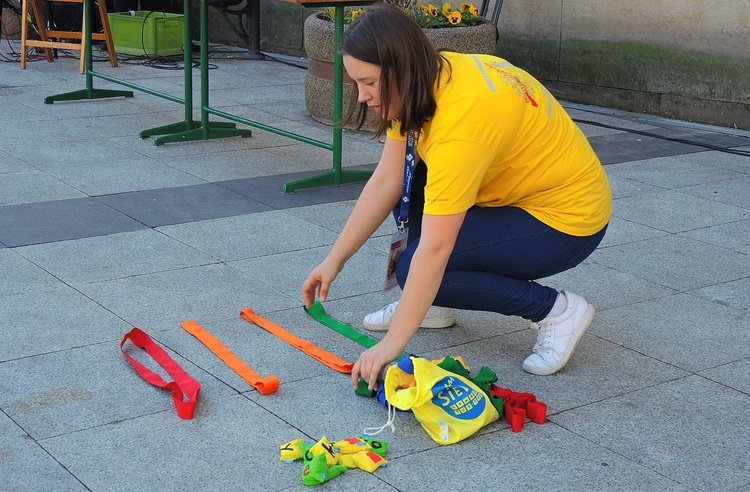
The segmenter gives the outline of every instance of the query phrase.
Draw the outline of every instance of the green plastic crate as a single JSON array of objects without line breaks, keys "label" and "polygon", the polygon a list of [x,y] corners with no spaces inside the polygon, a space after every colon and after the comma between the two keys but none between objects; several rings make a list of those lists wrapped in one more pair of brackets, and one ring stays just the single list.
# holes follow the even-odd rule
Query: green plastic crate
[{"label": "green plastic crate", "polygon": [[108,17],[116,53],[144,56],[169,56],[183,53],[183,37],[184,15],[179,14],[149,11],[132,11],[128,12],[108,13]]}]

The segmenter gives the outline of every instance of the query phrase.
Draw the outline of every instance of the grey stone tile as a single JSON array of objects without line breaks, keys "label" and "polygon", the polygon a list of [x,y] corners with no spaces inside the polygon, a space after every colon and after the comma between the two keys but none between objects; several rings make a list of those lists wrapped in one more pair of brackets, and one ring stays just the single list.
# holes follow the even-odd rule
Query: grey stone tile
[{"label": "grey stone tile", "polygon": [[[519,318],[502,316],[497,313],[456,310],[456,325],[446,329],[420,329],[405,349],[405,353],[421,356],[438,353],[437,357],[451,355],[455,347],[462,347],[469,343],[488,340],[499,335],[515,332],[528,326],[528,323]],[[328,301],[325,305],[326,312],[331,316],[379,341],[386,335],[382,332],[370,332],[365,329],[362,322],[367,314],[399,299],[399,291],[395,290],[388,293],[378,292]],[[355,360],[364,349],[359,348],[356,354]]]},{"label": "grey stone tile", "polygon": [[[288,209],[289,214],[337,233],[341,232],[354,207],[356,200],[347,200],[345,201],[300,207]],[[380,228],[378,232],[384,232]],[[385,222],[381,228],[384,228]]]},{"label": "grey stone tile", "polygon": [[203,184],[205,181],[188,173],[176,169],[165,163],[143,156],[123,162],[112,162],[103,167],[100,163],[73,163],[46,167],[47,173],[91,196],[116,194],[135,191]]},{"label": "grey stone tile", "polygon": [[41,290],[59,285],[59,280],[48,272],[20,255],[15,249],[0,249],[0,272],[4,272],[0,276],[0,295],[28,294],[36,291]]},{"label": "grey stone tile", "polygon": [[29,146],[22,143],[17,143],[5,146],[5,151],[17,158],[28,162],[41,169],[51,166],[58,166],[66,164],[73,164],[81,161],[81,155],[87,155],[86,160],[103,164],[111,162],[119,162],[142,159],[142,155],[126,147],[119,145],[115,139],[92,139],[86,135],[83,140],[67,140],[58,145],[51,145]]},{"label": "grey stone tile", "polygon": [[587,138],[591,138],[603,136],[608,135],[613,135],[625,131],[618,129],[605,127],[594,124],[596,122],[589,123],[585,123],[581,122],[577,124],[586,136]]},{"label": "grey stone tile", "polygon": [[[286,441],[302,436],[298,430],[242,396],[212,400],[192,421],[182,421],[171,410],[76,433],[45,440],[44,445],[54,457],[92,490],[184,490],[185,483],[194,484],[195,490],[230,490],[245,489],[250,482],[253,488],[275,490],[296,488],[301,490],[301,465],[282,463],[279,459],[279,446]],[[347,491],[362,480],[380,482],[364,473],[351,472],[343,475],[330,483],[334,487]],[[201,459],[177,459],[185,455],[186,448]],[[144,468],[143,463],[163,463],[165,459],[170,461],[169,466],[153,466]]]},{"label": "grey stone tile", "polygon": [[125,322],[103,307],[70,287],[60,284],[54,286],[23,293],[12,294],[0,293],[0,326],[6,327],[0,333],[0,362],[8,360],[72,348],[115,339],[129,327]]},{"label": "grey stone tile", "polygon": [[[294,162],[290,156],[284,156],[270,152],[274,149],[252,149],[244,152],[232,151],[217,152],[210,156],[210,165],[207,165],[207,156],[199,154],[184,156],[178,159],[172,159],[167,161],[169,165],[207,181],[212,182],[228,181],[274,175],[285,170],[295,170],[307,163]],[[314,170],[318,167],[306,167],[302,170]]]},{"label": "grey stone tile", "polygon": [[657,187],[646,184],[630,177],[621,175],[612,171],[614,167],[607,167],[606,169],[612,193],[613,199],[617,199],[621,198],[662,191]]},{"label": "grey stone tile", "polygon": [[678,294],[601,312],[590,329],[591,333],[646,355],[689,371],[699,371],[741,358],[750,356],[750,347],[736,342],[748,331],[747,313],[739,311],[693,295]]},{"label": "grey stone tile", "polygon": [[672,235],[645,240],[639,242],[598,249],[596,253],[596,262],[618,271],[629,273],[642,279],[667,287],[681,291],[685,291],[746,277],[750,272],[750,265],[747,260],[747,256],[731,250],[697,241],[678,235]]},{"label": "grey stone tile", "polygon": [[[290,296],[297,296],[301,305],[301,287],[309,272],[323,260],[331,248],[327,246],[320,248],[312,248],[304,250],[265,256],[261,258],[253,258],[227,263],[234,269],[240,272],[252,272],[252,276],[260,282],[266,285],[271,285]],[[374,264],[384,265],[388,256],[365,247],[357,253],[347,264],[344,270],[339,275],[329,292],[329,300],[333,300],[376,291],[382,289],[382,281],[380,275],[375,280],[370,273]]]},{"label": "grey stone tile", "polygon": [[[301,432],[316,440],[323,436],[333,440],[362,435],[365,428],[381,427],[388,420],[387,411],[377,400],[356,395],[349,376],[330,371],[325,375],[319,376],[302,381],[296,381],[284,386],[283,396],[280,391],[278,398],[263,397],[254,393],[250,395],[259,405],[286,422],[294,422]],[[421,427],[411,412],[399,412],[395,416],[395,434],[388,429],[376,436],[390,443],[386,459],[393,460],[438,446]],[[498,422],[491,425],[498,428],[503,424]],[[319,418],[325,414],[326,418]],[[293,402],[306,402],[301,404]]]},{"label": "grey stone tile", "polygon": [[0,186],[5,191],[0,198],[0,206],[57,200],[61,200],[86,197],[86,195],[76,188],[48,174],[33,170],[4,173],[0,173]]},{"label": "grey stone tile", "polygon": [[603,164],[614,164],[653,158],[684,154],[704,150],[700,147],[637,134],[625,132],[595,137],[588,139]]},{"label": "grey stone tile", "polygon": [[750,210],[750,197],[747,192],[750,187],[750,176],[746,175],[738,175],[728,180],[717,182],[705,183],[680,189],[681,192],[701,197],[718,202],[732,205]]},{"label": "grey stone tile", "polygon": [[330,170],[311,171],[239,180],[226,181],[220,182],[221,186],[273,208],[279,209],[306,206],[354,199],[358,198],[365,183],[360,182],[336,186],[300,189],[292,193],[283,193],[284,185],[297,180],[331,172]]},{"label": "grey stone tile", "polygon": [[736,251],[745,254],[750,255],[750,220],[744,220],[691,231],[683,233],[686,237]]},{"label": "grey stone tile", "polygon": [[213,184],[198,185],[175,187],[105,196],[97,198],[103,203],[151,227],[152,227],[231,216],[270,210],[269,207],[257,201],[233,192],[224,187]]},{"label": "grey stone tile", "polygon": [[652,281],[645,280],[637,274],[623,272],[602,264],[598,262],[599,252],[604,250],[597,250],[586,261],[574,268],[553,276],[538,280],[539,283],[561,290],[565,289],[576,293],[586,298],[594,307],[600,311],[633,304],[673,294],[673,290]]},{"label": "grey stone tile", "polygon": [[564,101],[561,103],[571,117],[580,124],[589,124],[598,128],[616,127],[614,129],[620,131],[628,130],[649,131],[658,127],[650,121],[639,120],[632,118],[633,114],[618,110],[571,103]]},{"label": "grey stone tile", "polygon": [[[730,307],[742,311],[748,312],[747,299],[747,295],[750,290],[750,277],[746,277],[735,281],[723,283],[691,291],[691,294],[697,295],[722,305]],[[750,320],[746,320],[746,325],[750,328]]]},{"label": "grey stone tile", "polygon": [[[82,347],[15,360],[0,364],[1,386],[0,407],[37,441],[54,436],[73,433],[154,413],[167,412],[176,416],[171,391],[147,384],[120,352],[119,341],[129,330],[125,328],[118,338],[105,343],[91,344]],[[167,350],[170,356],[192,377],[202,385],[196,409],[199,413],[207,406],[207,402],[232,395],[236,392],[179,355]],[[172,377],[143,351],[128,342],[123,349],[142,364],[156,372],[167,382],[172,381]],[[39,374],[38,367],[49,368],[43,376]],[[151,334],[158,344],[159,339]]]},{"label": "grey stone tile", "polygon": [[337,235],[328,230],[294,216],[285,211],[272,211],[226,218],[195,222],[159,228],[162,233],[222,261],[232,261],[306,249],[333,244]]},{"label": "grey stone tile", "polygon": [[704,185],[740,177],[744,176],[729,170],[711,166],[706,166],[707,157],[702,152],[677,156],[662,157],[623,163],[607,168],[608,175],[633,180],[661,188],[668,189],[674,189],[699,184]]},{"label": "grey stone tile", "polygon": [[[677,480],[667,478],[629,459],[589,441],[552,423],[540,426],[528,424],[521,433],[515,434],[506,429],[470,438],[457,445],[436,448],[395,460],[378,475],[385,481],[400,490],[462,490],[469,481],[476,490],[681,490]],[[540,463],[554,463],[554,466],[528,467],[531,459]]]},{"label": "grey stone tile", "polygon": [[746,454],[737,450],[744,448],[750,436],[746,423],[750,417],[750,396],[694,376],[568,411],[551,418],[554,422],[595,443],[694,490],[712,489],[716,488],[726,490],[735,489],[747,483],[747,467]]},{"label": "grey stone tile", "polygon": [[597,327],[603,324],[608,317],[607,313],[600,313],[595,319],[588,333],[583,337],[566,367],[560,372],[551,376],[541,377],[524,372],[521,367],[522,362],[531,352],[537,336],[523,320],[518,319],[520,331],[418,354],[429,359],[438,359],[447,355],[454,356],[461,355],[474,374],[483,366],[487,366],[498,375],[497,385],[519,392],[531,392],[541,401],[548,405],[548,415],[554,415],[560,412],[686,376],[688,373],[677,367],[660,361],[639,350],[600,337]]},{"label": "grey stone tile", "polygon": [[239,310],[248,305],[261,306],[270,312],[301,305],[301,301],[286,294],[276,285],[265,283],[264,279],[225,265],[216,264],[135,276],[109,281],[90,283],[80,286],[80,290],[106,308],[132,324],[150,332],[174,328],[187,319],[201,320],[206,323],[238,316]]},{"label": "grey stone tile", "polygon": [[[260,399],[273,398],[286,393],[287,385],[296,381],[302,381],[334,371],[257,325],[242,318],[237,317],[221,321],[205,322],[199,318],[195,321],[216,337],[242,361],[263,377],[277,376],[281,385],[277,394],[262,396],[258,393]],[[306,340],[348,361],[356,360],[357,346],[334,332],[319,325],[303,311],[301,307],[283,311],[265,312],[262,305],[252,306],[239,306],[236,315],[242,308],[251,307],[260,316],[298,337]],[[240,393],[250,392],[257,393],[256,389],[217,357],[196,338],[181,329],[160,333],[160,339],[175,350]]]},{"label": "grey stone tile", "polygon": [[66,240],[139,230],[146,228],[143,224],[115,210],[94,198],[83,198],[68,200],[43,202],[0,207],[0,241],[8,247],[12,247]]},{"label": "grey stone tile", "polygon": [[750,359],[747,358],[702,371],[698,374],[707,378],[737,390],[746,394],[750,394]]},{"label": "grey stone tile", "polygon": [[16,248],[15,251],[64,282],[75,284],[97,282],[138,275],[216,263],[215,258],[157,231],[149,229],[146,230],[89,238]]},{"label": "grey stone tile", "polygon": [[749,210],[697,197],[681,191],[664,191],[656,193],[649,193],[615,200],[613,214],[618,217],[645,225],[653,228],[670,232],[682,232],[745,219],[748,215]]},{"label": "grey stone tile", "polygon": [[713,127],[716,129],[703,129],[698,127],[692,128],[684,124],[679,126],[670,123],[669,119],[662,119],[658,121],[658,127],[647,131],[648,133],[680,143],[695,144],[700,145],[708,149],[726,149],[746,144],[750,142],[747,137],[745,137],[729,133],[720,127]]},{"label": "grey stone tile", "polygon": [[639,224],[630,220],[626,220],[615,216],[611,219],[605,235],[599,247],[603,248],[636,242],[657,237],[662,237],[669,234],[664,231]]},{"label": "grey stone tile", "polygon": [[0,173],[28,172],[33,170],[34,168],[27,163],[8,154],[0,149]]},{"label": "grey stone tile", "polygon": [[3,443],[0,452],[0,488],[5,490],[42,491],[52,490],[81,491],[88,490],[83,485],[37,443],[28,437],[25,432],[8,418],[4,413],[0,412],[0,437]]},{"label": "grey stone tile", "polygon": [[[185,109],[171,102],[173,110],[164,111],[145,112],[137,105],[133,105],[128,113],[120,113],[112,115],[89,117],[76,120],[74,128],[84,129],[90,134],[99,138],[122,137],[138,137],[141,131],[178,122],[184,122],[185,116]],[[132,140],[134,149],[140,146],[137,140]],[[124,144],[125,140],[120,140],[120,145]],[[143,143],[151,143],[147,141]]]}]

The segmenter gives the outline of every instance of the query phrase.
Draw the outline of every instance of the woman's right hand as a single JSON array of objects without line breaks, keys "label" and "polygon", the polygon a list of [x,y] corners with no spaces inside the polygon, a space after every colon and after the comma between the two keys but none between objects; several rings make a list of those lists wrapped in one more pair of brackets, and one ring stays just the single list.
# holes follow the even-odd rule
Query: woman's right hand
[{"label": "woman's right hand", "polygon": [[302,289],[302,294],[306,307],[310,308],[315,301],[317,295],[321,302],[326,301],[330,286],[344,266],[332,260],[329,257],[312,270],[303,284]]}]

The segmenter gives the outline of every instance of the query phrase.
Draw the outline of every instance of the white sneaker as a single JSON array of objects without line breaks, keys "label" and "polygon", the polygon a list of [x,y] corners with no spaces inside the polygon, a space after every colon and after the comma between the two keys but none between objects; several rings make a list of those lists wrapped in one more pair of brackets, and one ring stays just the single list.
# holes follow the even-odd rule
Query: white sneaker
[{"label": "white sneaker", "polygon": [[538,331],[537,341],[533,349],[533,353],[523,361],[523,370],[530,373],[540,375],[551,375],[561,370],[567,363],[581,338],[591,323],[595,315],[595,309],[583,298],[573,293],[562,291],[567,300],[567,307],[561,315],[553,317],[548,317],[536,323],[532,323],[532,328]]},{"label": "white sneaker", "polygon": [[[446,308],[435,306],[431,306],[420,324],[420,328],[446,328],[455,324],[455,316],[452,308]],[[394,314],[398,305],[397,301],[383,307],[383,308],[366,316],[363,322],[366,330],[383,332],[388,330]]]}]

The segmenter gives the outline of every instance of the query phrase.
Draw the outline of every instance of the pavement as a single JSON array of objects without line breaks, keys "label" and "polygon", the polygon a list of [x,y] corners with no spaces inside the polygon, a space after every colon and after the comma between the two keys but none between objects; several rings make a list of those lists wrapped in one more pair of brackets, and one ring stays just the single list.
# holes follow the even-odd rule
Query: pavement
[{"label": "pavement", "polygon": [[[154,145],[153,139],[139,139],[139,131],[184,120],[181,104],[136,91],[136,97],[44,104],[43,97],[85,87],[76,59],[62,58],[54,62],[0,63],[0,491],[302,490],[302,464],[279,461],[279,445],[293,439],[346,438],[386,423],[386,409],[373,400],[355,395],[348,377],[328,368],[238,315],[245,307],[348,361],[356,360],[362,348],[314,320],[302,310],[301,282],[335,242],[362,184],[281,193],[284,182],[331,169],[331,152],[256,128],[251,136]],[[475,371],[485,365],[497,372],[501,386],[533,393],[549,406],[546,424],[527,423],[517,434],[502,419],[452,447],[435,444],[410,413],[398,412],[394,428],[377,435],[389,443],[388,465],[372,474],[353,469],[319,487],[323,490],[623,490],[750,490],[750,311],[750,132],[566,103],[604,162],[614,193],[614,215],[604,243],[580,266],[544,282],[585,296],[597,309],[597,316],[565,370],[547,378],[524,373],[520,366],[536,340],[526,321],[490,313],[459,311],[457,326],[446,330],[420,330],[407,351],[430,358],[460,354]],[[277,57],[258,61],[223,55],[210,60],[210,105],[228,113],[313,138],[331,141],[331,129],[310,119],[304,105],[304,61]],[[360,330],[363,316],[398,297],[381,291],[392,224],[386,222],[350,262],[332,289],[326,312]],[[178,418],[169,392],[145,383],[122,354],[119,343],[134,326],[143,329],[203,386],[192,421]],[[262,396],[179,325],[194,318],[262,376],[276,375],[282,384],[276,393]],[[180,68],[130,62],[115,68],[98,61],[94,70],[181,98],[185,80]],[[344,131],[344,167],[373,166],[382,146],[367,133]],[[128,343],[124,351],[168,378],[144,352]],[[123,88],[95,78],[95,88]]]}]

